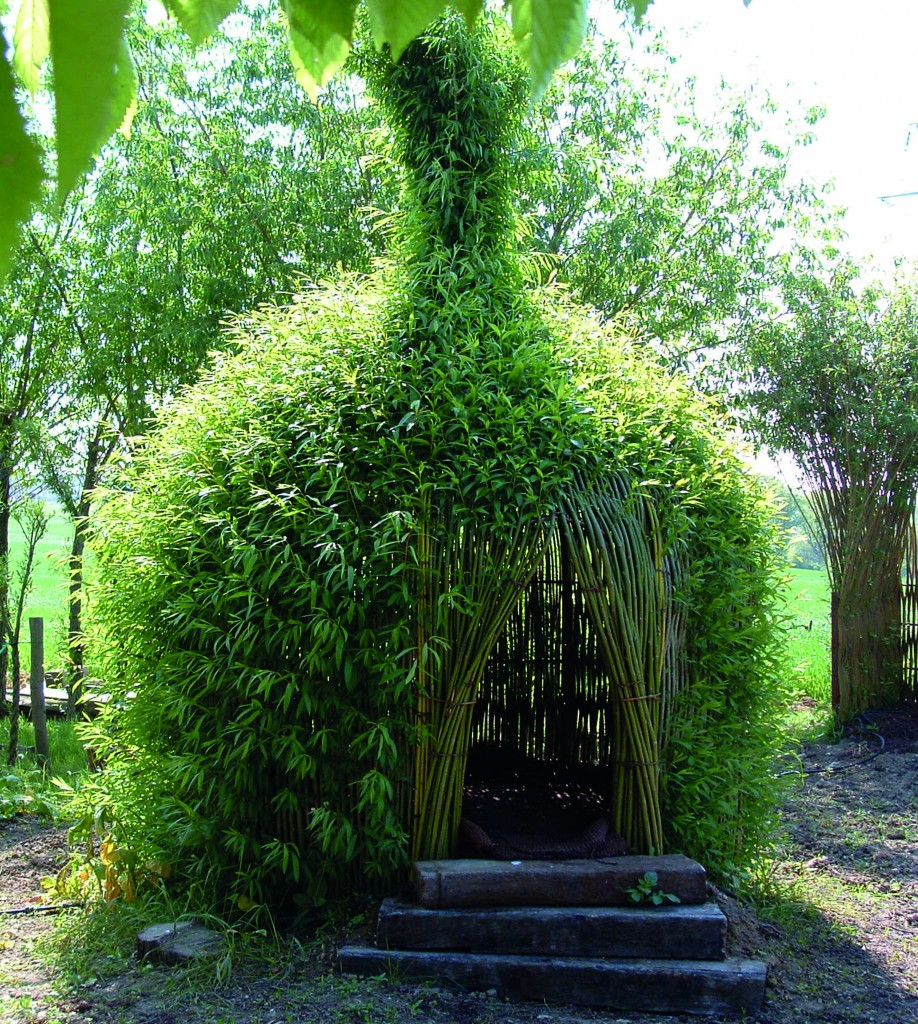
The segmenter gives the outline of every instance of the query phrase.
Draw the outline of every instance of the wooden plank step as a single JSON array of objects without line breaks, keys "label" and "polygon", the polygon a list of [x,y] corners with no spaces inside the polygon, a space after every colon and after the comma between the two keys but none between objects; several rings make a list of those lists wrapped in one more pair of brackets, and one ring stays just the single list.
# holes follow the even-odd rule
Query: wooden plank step
[{"label": "wooden plank step", "polygon": [[706,901],[706,872],[700,864],[682,855],[658,856],[627,856],[594,860],[544,861],[505,861],[470,859],[419,861],[413,867],[413,889],[419,904],[427,908],[499,906],[596,906],[626,905],[631,902],[626,891],[648,872],[657,872],[659,890],[676,895],[682,904],[698,904]]},{"label": "wooden plank step", "polygon": [[405,901],[387,898],[380,908],[376,942],[379,948],[409,950],[459,950],[548,955],[707,960],[723,960],[727,920],[715,904],[669,905],[658,907],[516,907],[426,909]]},{"label": "wooden plank step", "polygon": [[764,997],[766,970],[762,962],[736,959],[715,962],[660,960],[615,960],[435,952],[389,951],[367,947],[343,947],[338,954],[343,973],[374,975],[390,972],[399,979],[448,983],[467,991],[495,990],[505,998],[523,1001],[544,1001],[627,1011],[708,1014],[756,1014]]}]

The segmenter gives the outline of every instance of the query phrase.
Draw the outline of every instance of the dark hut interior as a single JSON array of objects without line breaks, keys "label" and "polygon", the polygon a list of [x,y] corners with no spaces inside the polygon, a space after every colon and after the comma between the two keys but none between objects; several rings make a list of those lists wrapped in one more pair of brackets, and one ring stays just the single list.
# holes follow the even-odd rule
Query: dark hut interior
[{"label": "dark hut interior", "polygon": [[612,779],[615,766],[615,694],[601,656],[579,581],[574,576],[566,536],[557,533],[541,566],[524,591],[488,659],[475,706],[464,793],[460,853],[507,858],[562,853],[568,856],[611,856],[627,851],[625,840],[610,830]]}]

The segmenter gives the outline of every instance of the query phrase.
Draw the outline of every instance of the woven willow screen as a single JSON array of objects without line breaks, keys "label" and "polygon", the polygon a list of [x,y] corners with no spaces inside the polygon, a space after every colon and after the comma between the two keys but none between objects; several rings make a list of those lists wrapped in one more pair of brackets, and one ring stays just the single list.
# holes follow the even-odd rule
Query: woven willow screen
[{"label": "woven willow screen", "polygon": [[900,623],[902,687],[901,692],[904,700],[912,702],[918,701],[918,536],[913,522],[908,534],[902,574],[901,618]]}]

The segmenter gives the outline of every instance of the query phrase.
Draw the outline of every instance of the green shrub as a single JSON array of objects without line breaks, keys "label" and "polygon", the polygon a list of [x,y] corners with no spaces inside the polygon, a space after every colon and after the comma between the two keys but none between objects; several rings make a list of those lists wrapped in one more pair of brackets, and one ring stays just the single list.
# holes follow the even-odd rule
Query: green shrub
[{"label": "green shrub", "polygon": [[678,850],[703,862],[713,877],[739,886],[753,860],[769,843],[778,816],[775,765],[790,743],[784,729],[784,711],[789,699],[783,670],[781,630],[783,583],[780,535],[774,524],[774,510],[766,491],[741,465],[732,446],[728,422],[716,405],[692,392],[687,383],[661,372],[642,350],[598,328],[593,320],[555,300],[544,310],[558,337],[566,338],[562,355],[586,401],[596,409],[603,428],[607,459],[614,459],[652,488],[669,537],[669,547],[684,570],[673,598],[677,608],[671,627],[684,640],[675,674],[682,680],[662,742],[662,802],[667,849]]}]

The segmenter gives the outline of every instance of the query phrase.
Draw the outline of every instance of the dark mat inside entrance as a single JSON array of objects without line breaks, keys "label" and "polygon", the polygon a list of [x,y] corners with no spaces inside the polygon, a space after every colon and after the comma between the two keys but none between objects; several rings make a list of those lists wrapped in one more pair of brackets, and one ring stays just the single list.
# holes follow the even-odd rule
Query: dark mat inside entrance
[{"label": "dark mat inside entrance", "polygon": [[628,853],[627,843],[610,828],[610,811],[605,791],[609,785],[609,768],[604,766],[572,765],[557,761],[542,761],[493,745],[481,745],[470,750],[460,829],[460,856],[510,860],[521,859],[575,859],[617,856]]}]

